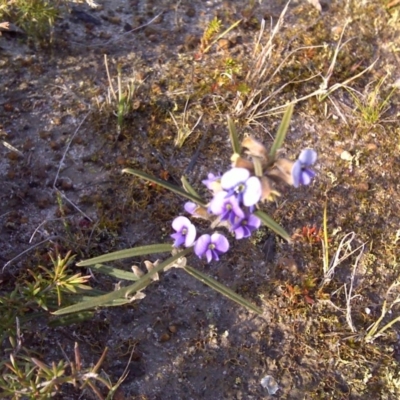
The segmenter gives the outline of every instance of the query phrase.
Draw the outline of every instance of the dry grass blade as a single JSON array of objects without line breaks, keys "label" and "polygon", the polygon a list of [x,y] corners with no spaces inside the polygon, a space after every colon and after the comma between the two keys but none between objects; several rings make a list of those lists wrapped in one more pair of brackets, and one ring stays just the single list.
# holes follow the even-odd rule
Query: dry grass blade
[{"label": "dry grass blade", "polygon": [[397,296],[394,301],[393,300],[388,307],[388,302],[387,298],[393,289],[400,285],[400,282],[396,280],[396,281],[391,284],[386,293],[386,298],[383,303],[380,317],[367,329],[367,333],[365,337],[365,340],[367,343],[372,342],[379,337],[383,335],[386,330],[391,327],[397,322],[400,321],[400,316],[395,318],[386,324],[379,330],[379,326],[383,319],[387,314],[396,304],[400,303],[400,295]]},{"label": "dry grass blade", "polygon": [[346,305],[346,320],[352,332],[356,332],[356,328],[355,328],[352,320],[351,311],[351,300],[357,296],[352,296],[352,293],[354,284],[354,280],[357,268],[362,256],[364,252],[365,243],[359,247],[354,251],[360,250],[360,251],[354,263],[353,269],[350,280],[350,286],[348,290],[347,289],[347,285],[343,286],[345,287]]},{"label": "dry grass blade", "polygon": [[[330,282],[334,274],[336,268],[345,260],[365,245],[363,244],[360,246],[353,250],[351,246],[352,241],[355,239],[355,232],[350,232],[345,235],[340,242],[338,247],[328,269],[324,273],[324,278],[320,286],[321,288]],[[326,251],[324,248],[324,253]]]},{"label": "dry grass blade", "polygon": [[[256,40],[253,54],[254,58],[258,52],[258,54],[251,69],[246,76],[246,83],[251,89],[245,99],[242,99],[239,93],[233,105],[233,114],[237,117],[244,117],[249,124],[256,125],[260,125],[259,120],[269,115],[282,112],[283,109],[289,105],[293,105],[306,100],[315,96],[321,102],[330,96],[335,91],[347,85],[371,70],[377,62],[377,59],[359,73],[347,79],[341,83],[337,83],[329,87],[329,82],[336,66],[339,53],[351,39],[343,42],[343,38],[346,28],[350,21],[346,21],[335,49],[327,71],[324,75],[317,73],[305,79],[297,80],[292,79],[288,82],[283,83],[280,87],[275,87],[275,79],[284,67],[288,65],[289,60],[297,53],[304,50],[312,50],[318,48],[326,47],[326,45],[310,46],[303,46],[293,50],[288,53],[284,52],[282,48],[276,48],[276,37],[283,25],[284,19],[289,3],[288,1],[271,33],[265,46],[261,46],[261,41],[265,31],[265,20],[262,21],[260,32]],[[316,79],[323,79],[318,89],[310,93],[294,99],[284,105],[268,108],[269,103],[290,84],[299,84]],[[276,67],[276,59],[283,59]],[[340,112],[341,118],[345,119]]]},{"label": "dry grass blade", "polygon": [[177,134],[174,143],[178,148],[182,147],[187,138],[191,135],[200,123],[203,116],[203,113],[199,116],[196,122],[191,129],[188,125],[187,110],[189,99],[189,97],[186,102],[182,117],[180,124],[171,112],[169,113],[175,125],[177,130]]},{"label": "dry grass blade", "polygon": [[21,156],[23,156],[23,153],[7,142],[3,140],[1,142],[5,147]]},{"label": "dry grass blade", "polygon": [[[283,25],[284,17],[287,11],[290,1],[286,5],[281,14],[274,28],[271,33],[270,37],[266,45],[262,49],[255,62],[255,66],[249,72],[246,78],[246,82],[249,82],[249,84],[255,84],[256,86],[262,83],[265,76],[268,70],[267,66],[268,62],[271,57],[274,46],[273,42],[275,37]],[[265,28],[265,20],[262,20],[260,32],[257,40],[253,54],[257,51],[260,46],[261,39],[263,35]]]},{"label": "dry grass blade", "polygon": [[[250,114],[254,116],[255,112],[266,100],[260,100],[260,97],[265,90],[265,88],[278,71],[272,72],[272,64],[269,62],[273,54],[275,36],[276,36],[283,24],[285,14],[286,14],[290,0],[286,5],[270,35],[269,39],[265,46],[261,46],[261,40],[264,35],[265,29],[265,20],[262,19],[260,31],[254,46],[253,56],[256,57],[254,63],[254,67],[250,69],[246,77],[247,85],[253,89],[249,94],[244,104],[239,97],[237,100],[235,105],[234,103],[234,115],[239,116],[245,115],[247,120]],[[257,57],[255,55],[259,53]]]},{"label": "dry grass blade", "polygon": [[[324,215],[324,239],[322,243],[324,258],[323,257],[324,273],[324,278],[319,288],[321,288],[329,283],[332,279],[335,272],[336,268],[352,255],[357,252],[359,252],[354,262],[350,279],[350,285],[349,289],[345,283],[344,289],[346,301],[346,321],[350,329],[353,333],[356,332],[352,319],[351,310],[351,301],[359,295],[352,296],[357,268],[364,253],[365,243],[362,244],[353,250],[351,244],[355,238],[355,233],[351,232],[345,235],[340,242],[333,258],[329,265],[328,240],[326,218],[326,208],[325,206]],[[332,306],[340,310],[340,309],[330,302]]]}]

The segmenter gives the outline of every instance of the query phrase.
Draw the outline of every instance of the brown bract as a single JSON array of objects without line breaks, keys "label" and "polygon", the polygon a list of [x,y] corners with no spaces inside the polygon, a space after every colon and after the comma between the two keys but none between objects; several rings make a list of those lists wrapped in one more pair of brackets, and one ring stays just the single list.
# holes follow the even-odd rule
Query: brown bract
[{"label": "brown bract", "polygon": [[292,175],[291,173],[294,162],[290,161],[286,159],[278,159],[275,163],[272,169],[268,171],[267,175],[272,178],[278,178],[286,183],[290,185],[293,185],[293,180]]},{"label": "brown bract", "polygon": [[268,152],[265,146],[258,141],[253,138],[249,136],[245,138],[242,142],[242,146],[248,149],[249,150],[245,152],[250,156],[259,158],[262,162],[263,166],[267,164],[269,160]]}]

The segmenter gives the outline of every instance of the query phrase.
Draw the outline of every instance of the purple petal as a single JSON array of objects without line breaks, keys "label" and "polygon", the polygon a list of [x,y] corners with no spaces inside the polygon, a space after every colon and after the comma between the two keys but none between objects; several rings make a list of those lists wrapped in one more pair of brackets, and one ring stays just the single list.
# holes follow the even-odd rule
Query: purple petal
[{"label": "purple petal", "polygon": [[196,238],[196,227],[192,224],[190,224],[187,228],[187,232],[185,236],[185,247],[189,247],[192,246]]},{"label": "purple petal", "polygon": [[208,249],[205,254],[207,259],[207,261],[208,263],[212,261],[214,257],[214,252],[210,249]]},{"label": "purple petal", "polygon": [[304,185],[308,185],[312,182],[311,181],[315,176],[316,175],[315,172],[309,169],[304,169],[301,174],[300,179],[300,184]]},{"label": "purple petal", "polygon": [[213,259],[216,261],[219,261],[220,257],[219,259],[219,252],[215,250],[212,250],[213,255]]},{"label": "purple petal", "polygon": [[215,175],[211,173],[208,174],[208,179],[202,181],[203,184],[210,190],[214,189],[213,188],[213,183],[219,179],[220,177]]},{"label": "purple petal", "polygon": [[248,207],[254,205],[260,200],[262,192],[261,182],[260,181],[258,177],[252,176],[246,182],[246,188],[243,195],[243,204]]},{"label": "purple petal", "polygon": [[225,236],[222,236],[224,235],[217,233],[213,233],[215,234],[211,235],[211,244],[212,242],[215,246],[215,249],[219,251],[217,252],[223,253],[227,252],[229,249],[229,243]]},{"label": "purple petal", "polygon": [[209,209],[213,214],[218,215],[222,214],[224,210],[226,201],[226,197],[227,193],[228,192],[222,191],[214,195],[214,196],[209,205]]},{"label": "purple petal", "polygon": [[211,243],[211,236],[207,234],[203,234],[203,235],[199,237],[194,246],[194,251],[196,255],[200,258],[207,252],[209,244]]},{"label": "purple petal", "polygon": [[175,241],[173,245],[173,247],[180,247],[185,241],[185,236],[183,235],[179,232],[176,233],[172,234],[171,233],[171,237],[176,240]]},{"label": "purple petal", "polygon": [[181,216],[179,216],[175,218],[172,223],[172,226],[174,230],[180,232],[183,228],[188,227],[192,224],[191,223],[190,221],[187,217]]},{"label": "purple petal", "polygon": [[261,224],[261,220],[257,217],[254,215],[250,215],[247,220],[247,224],[251,229],[252,230],[258,229],[259,228]]},{"label": "purple petal", "polygon": [[209,209],[213,214],[222,216],[222,220],[233,219],[233,220],[237,217],[242,218],[244,217],[244,213],[240,207],[238,200],[234,196],[226,197],[228,192],[223,191],[216,194],[210,203]]},{"label": "purple petal", "polygon": [[241,226],[238,226],[235,230],[234,228],[235,238],[239,240],[245,237],[244,234],[245,236],[245,230],[244,232],[243,226],[239,225]]},{"label": "purple petal", "polygon": [[191,202],[187,202],[184,204],[184,208],[186,212],[193,215],[198,206],[197,205],[196,203]]},{"label": "purple petal", "polygon": [[233,213],[234,213],[236,217],[240,218],[244,218],[245,215],[243,211],[240,207],[239,203],[236,197],[233,197],[229,198],[229,203],[231,204]]},{"label": "purple petal", "polygon": [[249,226],[243,226],[243,229],[244,233],[243,237],[246,238],[250,237],[252,233],[252,228],[251,230]]},{"label": "purple petal", "polygon": [[293,165],[291,173],[292,174],[293,182],[293,186],[297,188],[300,184],[302,171],[302,165],[300,161],[298,159]]},{"label": "purple petal", "polygon": [[312,149],[306,149],[302,150],[298,158],[298,159],[302,164],[306,166],[310,166],[314,164],[316,162],[317,158],[317,153]]},{"label": "purple petal", "polygon": [[243,168],[232,168],[232,169],[228,171],[224,174],[223,175],[221,179],[221,184],[222,188],[228,190],[238,185],[238,184],[246,182],[250,175],[250,173],[247,169]]}]

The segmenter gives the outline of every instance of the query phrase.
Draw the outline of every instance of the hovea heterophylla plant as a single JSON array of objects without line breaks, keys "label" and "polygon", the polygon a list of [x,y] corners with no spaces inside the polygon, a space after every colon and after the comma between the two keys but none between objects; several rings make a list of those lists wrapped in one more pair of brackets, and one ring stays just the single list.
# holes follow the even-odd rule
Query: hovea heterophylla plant
[{"label": "hovea heterophylla plant", "polygon": [[[228,117],[228,125],[233,152],[230,169],[221,174],[210,173],[202,182],[210,192],[210,199],[206,200],[201,197],[185,177],[181,177],[183,189],[138,170],[128,168],[123,171],[161,186],[188,200],[184,205],[183,210],[187,215],[178,215],[171,223],[173,231],[171,238],[174,243],[152,245],[119,251],[80,262],[78,266],[90,266],[100,272],[115,276],[121,276],[126,272],[126,279],[136,281],[131,285],[124,287],[110,293],[83,299],[80,303],[58,310],[54,314],[58,315],[81,311],[101,306],[121,305],[143,297],[142,290],[150,284],[155,275],[164,270],[174,267],[178,267],[229,298],[257,313],[261,313],[261,310],[225,286],[187,264],[187,257],[192,253],[208,262],[221,260],[227,252],[233,248],[232,241],[246,239],[263,224],[286,240],[290,242],[290,235],[275,221],[270,216],[260,209],[263,202],[271,201],[280,195],[278,188],[281,183],[296,186],[309,184],[315,175],[311,168],[317,158],[316,151],[307,148],[301,152],[298,160],[292,161],[278,157],[278,151],[285,139],[293,110],[293,105],[289,105],[286,110],[274,141],[269,151],[260,142],[248,136],[240,143],[233,121]],[[173,255],[160,264],[154,263],[143,277],[102,264],[111,261],[130,257],[169,252]],[[196,226],[191,220],[198,218],[203,218],[210,222],[210,229],[198,234]]]}]

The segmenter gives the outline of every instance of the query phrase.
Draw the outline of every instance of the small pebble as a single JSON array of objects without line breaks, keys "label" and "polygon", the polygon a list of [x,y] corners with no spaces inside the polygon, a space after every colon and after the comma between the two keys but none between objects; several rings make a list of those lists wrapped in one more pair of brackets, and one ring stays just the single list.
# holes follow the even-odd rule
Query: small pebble
[{"label": "small pebble", "polygon": [[162,334],[159,340],[159,342],[163,343],[164,342],[169,341],[171,337],[168,333],[163,333],[165,334]]},{"label": "small pebble", "polygon": [[369,143],[366,145],[366,149],[370,151],[374,151],[376,150],[378,146],[374,143]]},{"label": "small pebble", "polygon": [[188,17],[192,18],[196,15],[196,11],[195,8],[191,7],[187,9],[186,14]]},{"label": "small pebble", "polygon": [[225,38],[222,38],[218,40],[218,44],[219,48],[223,50],[227,50],[232,47],[232,44],[230,40]]},{"label": "small pebble", "polygon": [[352,161],[353,159],[353,157],[350,152],[346,151],[343,151],[340,156],[341,159],[347,161]]}]

